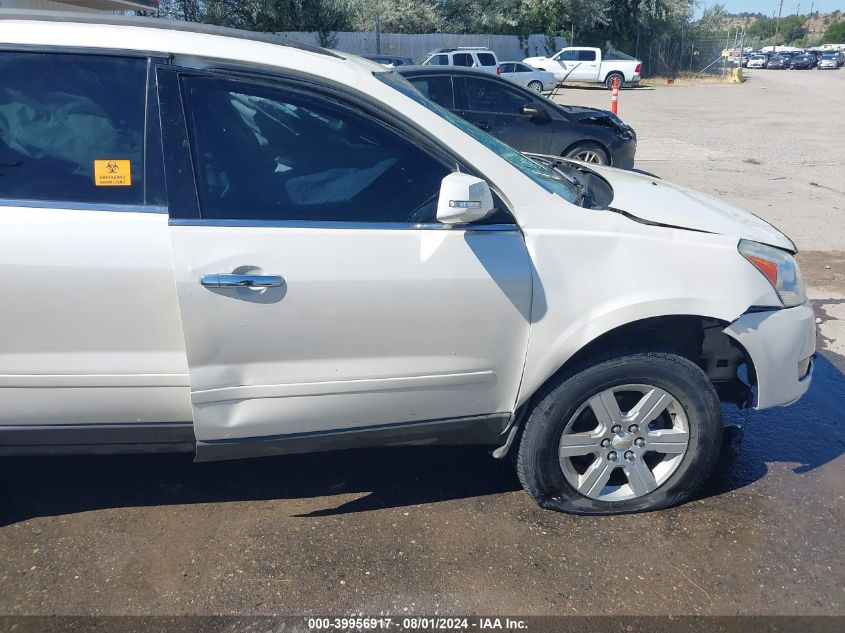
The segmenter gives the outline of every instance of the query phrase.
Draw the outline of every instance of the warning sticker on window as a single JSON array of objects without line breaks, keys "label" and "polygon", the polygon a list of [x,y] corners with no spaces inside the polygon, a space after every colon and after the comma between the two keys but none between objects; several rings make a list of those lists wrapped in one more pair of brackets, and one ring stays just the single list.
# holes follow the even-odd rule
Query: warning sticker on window
[{"label": "warning sticker on window", "polygon": [[131,186],[131,160],[94,160],[94,180],[95,186]]}]

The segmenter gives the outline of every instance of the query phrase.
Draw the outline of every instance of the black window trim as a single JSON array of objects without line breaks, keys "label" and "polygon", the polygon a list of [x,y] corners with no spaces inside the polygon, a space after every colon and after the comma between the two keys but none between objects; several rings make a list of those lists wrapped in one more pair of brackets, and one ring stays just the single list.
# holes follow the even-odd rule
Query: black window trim
[{"label": "black window trim", "polygon": [[146,172],[147,160],[147,143],[150,123],[148,119],[150,80],[155,67],[160,64],[168,63],[171,58],[169,54],[159,52],[105,48],[56,45],[0,44],[0,53],[34,53],[88,55],[102,57],[145,58],[148,62],[145,88],[143,165],[144,173],[144,181],[143,204],[133,204],[88,202],[69,200],[23,199],[0,197],[0,207],[9,207],[51,209],[61,209],[81,211],[168,214],[168,205],[146,204],[147,192]]},{"label": "black window trim", "polygon": [[[487,179],[439,140],[413,124],[403,113],[386,108],[344,85],[300,71],[288,70],[278,72],[258,70],[234,64],[196,67],[167,65],[159,66],[157,70],[160,102],[165,97],[175,101],[178,93],[178,105],[176,109],[161,107],[162,133],[165,144],[165,170],[167,179],[189,166],[192,186],[190,194],[184,191],[185,184],[172,188],[169,179],[167,190],[175,189],[182,194],[184,207],[169,195],[170,225],[245,226],[320,228],[448,229],[453,227],[439,223],[306,221],[300,220],[241,220],[202,218],[199,203],[194,160],[191,156],[186,112],[180,85],[182,75],[212,76],[272,87],[283,87],[317,95],[337,102],[344,107],[351,108],[387,127],[409,142],[420,147],[442,162],[452,164],[457,171]],[[469,225],[460,227],[465,230],[521,230],[505,198],[497,188],[491,186],[513,222],[507,224]],[[167,146],[184,148],[180,156],[168,156]],[[170,111],[171,120],[167,123],[165,119],[165,109]],[[184,213],[174,216],[174,211],[182,206]],[[450,76],[442,71],[431,74]],[[457,97],[453,78],[453,96]],[[480,229],[485,226],[498,228]]]}]

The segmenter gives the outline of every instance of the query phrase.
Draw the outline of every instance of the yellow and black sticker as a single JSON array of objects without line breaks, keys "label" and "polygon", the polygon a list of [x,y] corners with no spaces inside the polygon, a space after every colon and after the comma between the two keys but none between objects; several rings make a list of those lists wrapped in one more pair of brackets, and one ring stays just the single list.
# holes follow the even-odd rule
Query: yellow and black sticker
[{"label": "yellow and black sticker", "polygon": [[107,160],[94,160],[94,180],[95,186],[131,186],[131,160],[121,160],[107,159]]}]

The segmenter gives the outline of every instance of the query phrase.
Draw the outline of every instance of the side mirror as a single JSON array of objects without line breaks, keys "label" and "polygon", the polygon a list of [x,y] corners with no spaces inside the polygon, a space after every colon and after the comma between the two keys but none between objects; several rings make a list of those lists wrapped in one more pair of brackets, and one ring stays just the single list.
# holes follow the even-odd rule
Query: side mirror
[{"label": "side mirror", "polygon": [[545,109],[538,105],[533,104],[529,104],[524,106],[520,110],[520,114],[527,116],[530,118],[544,118],[548,115]]},{"label": "side mirror", "polygon": [[486,181],[468,174],[460,173],[451,173],[442,180],[440,189],[436,216],[438,221],[445,224],[465,224],[480,220],[490,214],[494,209],[492,194]]}]

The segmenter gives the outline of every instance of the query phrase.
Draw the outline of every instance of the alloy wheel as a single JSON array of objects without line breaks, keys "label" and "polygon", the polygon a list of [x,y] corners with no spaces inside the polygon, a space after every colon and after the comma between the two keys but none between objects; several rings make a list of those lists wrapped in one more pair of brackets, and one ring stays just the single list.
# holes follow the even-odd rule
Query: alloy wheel
[{"label": "alloy wheel", "polygon": [[559,443],[559,460],[562,471],[568,482],[582,495],[601,501],[618,501],[642,497],[657,489],[677,470],[687,451],[689,440],[689,424],[683,408],[675,397],[663,389],[650,385],[630,384],[610,388],[593,395],[579,408],[566,425]]},{"label": "alloy wheel", "polygon": [[580,151],[573,156],[574,159],[587,163],[604,164],[603,158],[598,151],[591,149],[585,149]]}]

